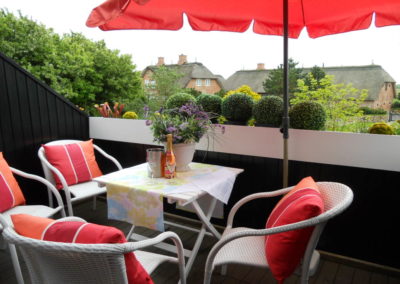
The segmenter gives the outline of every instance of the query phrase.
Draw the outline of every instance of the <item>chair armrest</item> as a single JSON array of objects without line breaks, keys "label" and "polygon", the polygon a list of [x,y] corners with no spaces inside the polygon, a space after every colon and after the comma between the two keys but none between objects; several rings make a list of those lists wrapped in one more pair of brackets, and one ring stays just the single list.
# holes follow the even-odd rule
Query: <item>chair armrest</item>
[{"label": "chair armrest", "polygon": [[169,232],[164,232],[153,238],[135,242],[128,242],[123,244],[125,249],[125,253],[155,245],[164,241],[167,239],[171,239],[174,243],[177,248],[177,255],[180,274],[180,280],[181,278],[180,284],[185,284],[186,278],[185,264],[184,249],[181,240],[177,234],[173,232],[167,231]]},{"label": "chair armrest", "polygon": [[97,145],[93,144],[94,148],[101,154],[105,157],[112,161],[117,167],[120,171],[121,170],[123,169],[121,165],[118,161],[117,159],[116,159],[112,156],[108,154],[103,150],[99,147]]},{"label": "chair armrest", "polygon": [[64,218],[65,216],[64,205],[60,194],[56,188],[55,189],[54,185],[47,180],[40,176],[32,174],[27,173],[17,169],[10,167],[11,171],[15,174],[25,178],[34,180],[40,182],[45,185],[46,185],[49,190],[53,193],[57,200],[58,206],[62,208],[61,213]]},{"label": "chair armrest", "polygon": [[231,209],[228,216],[227,221],[227,226],[225,227],[232,227],[234,217],[239,208],[243,205],[248,202],[256,199],[267,198],[278,196],[285,194],[290,191],[293,187],[290,187],[286,188],[273,191],[255,193],[247,196],[239,200]]}]

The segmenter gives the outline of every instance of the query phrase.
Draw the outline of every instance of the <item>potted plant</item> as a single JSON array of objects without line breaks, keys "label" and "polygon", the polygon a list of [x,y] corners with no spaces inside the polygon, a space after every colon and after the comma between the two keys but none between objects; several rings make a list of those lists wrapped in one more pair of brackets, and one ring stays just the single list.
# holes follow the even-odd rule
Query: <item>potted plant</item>
[{"label": "potted plant", "polygon": [[253,99],[249,96],[241,93],[237,93],[229,96],[223,99],[221,106],[222,114],[228,121],[225,123],[230,124],[245,125],[252,115],[252,110],[254,103]]},{"label": "potted plant", "polygon": [[176,171],[185,171],[189,170],[188,164],[192,161],[195,150],[195,145],[208,131],[220,126],[218,125],[213,125],[209,113],[205,112],[201,107],[191,103],[183,105],[179,108],[167,109],[161,109],[153,113],[146,122],[152,131],[154,142],[162,143],[166,144],[166,134],[173,134],[173,149],[176,159]]},{"label": "potted plant", "polygon": [[291,109],[289,113],[290,119],[290,127],[298,129],[321,130],[324,128],[326,120],[326,113],[322,105],[316,102],[308,101],[295,104]]},{"label": "potted plant", "polygon": [[[215,116],[217,116],[221,115],[221,108],[222,98],[216,95],[206,94],[201,94],[197,99],[197,104],[201,106],[203,110],[209,113],[215,114]],[[215,122],[216,118],[212,121]]]},{"label": "potted plant", "polygon": [[184,105],[189,103],[196,104],[196,100],[195,97],[189,94],[185,93],[176,93],[178,94],[171,95],[167,100],[165,105],[167,109],[179,108]]},{"label": "potted plant", "polygon": [[254,118],[256,122],[255,126],[264,126],[279,127],[281,124],[283,112],[283,100],[281,97],[270,95],[272,96],[264,96],[258,101],[254,104],[253,113]]}]

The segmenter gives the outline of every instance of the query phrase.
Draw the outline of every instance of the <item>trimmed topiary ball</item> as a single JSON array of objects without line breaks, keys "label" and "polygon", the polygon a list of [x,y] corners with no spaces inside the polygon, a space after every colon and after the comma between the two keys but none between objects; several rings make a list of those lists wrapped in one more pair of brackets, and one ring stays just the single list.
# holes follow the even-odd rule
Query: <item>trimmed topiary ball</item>
[{"label": "trimmed topiary ball", "polygon": [[184,105],[190,103],[196,104],[196,100],[195,97],[189,94],[185,93],[177,93],[179,94],[175,94],[169,97],[166,102],[166,108],[168,109],[179,108]]},{"label": "trimmed topiary ball", "polygon": [[122,117],[122,118],[127,119],[138,119],[138,114],[137,116],[136,112],[132,111],[128,111],[126,112],[125,112],[123,116]]},{"label": "trimmed topiary ball", "polygon": [[233,94],[223,99],[221,106],[222,115],[231,121],[246,122],[249,120],[252,115],[252,111],[254,103],[252,98],[248,95],[242,94],[236,93],[238,94]]},{"label": "trimmed topiary ball", "polygon": [[198,97],[197,98],[197,104],[202,106],[203,110],[211,113],[220,115],[221,113],[221,108],[222,98],[216,95],[206,94],[202,94]]},{"label": "trimmed topiary ball", "polygon": [[393,127],[386,123],[383,122],[379,123],[375,123],[369,128],[368,133],[375,134],[394,135],[395,133],[395,131]]},{"label": "trimmed topiary ball", "polygon": [[321,104],[314,102],[308,101],[310,102],[302,102],[297,104],[292,107],[289,114],[290,118],[290,126],[293,128],[300,129],[321,130],[324,128],[326,120],[326,113]]},{"label": "trimmed topiary ball", "polygon": [[281,125],[283,112],[283,98],[276,96],[263,96],[259,101],[254,104],[253,115],[255,119],[257,124],[266,124],[277,127]]}]

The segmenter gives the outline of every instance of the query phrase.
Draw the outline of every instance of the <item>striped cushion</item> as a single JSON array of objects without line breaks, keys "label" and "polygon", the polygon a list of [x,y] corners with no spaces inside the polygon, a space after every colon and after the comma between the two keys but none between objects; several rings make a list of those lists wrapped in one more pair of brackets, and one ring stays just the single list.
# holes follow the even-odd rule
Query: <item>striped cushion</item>
[{"label": "striped cushion", "polygon": [[0,213],[4,212],[18,205],[25,204],[25,199],[21,190],[15,178],[12,173],[10,168],[8,164],[4,158],[2,152],[0,152]]},{"label": "striped cushion", "polygon": [[[324,211],[324,204],[321,195],[315,182],[310,176],[302,180],[295,188],[285,195],[272,211],[266,223],[266,228],[270,228],[298,222],[317,216]],[[292,274],[299,264],[304,254],[308,242],[314,227],[309,227],[303,229],[266,236],[265,242],[266,258],[273,276],[281,283]]]},{"label": "striped cushion", "polygon": [[[43,145],[46,157],[48,161],[62,173],[68,185],[72,185],[92,180],[92,178],[103,175],[96,161],[94,151],[92,139],[90,140],[71,144],[59,145]],[[63,187],[58,177],[54,175],[57,189],[62,189]]]},{"label": "striped cushion", "polygon": [[[21,235],[32,238],[49,241],[59,242],[88,244],[105,243],[125,243],[126,241],[124,234],[116,228],[112,227],[77,221],[71,221],[55,220],[23,214],[11,215],[15,231]],[[154,282],[136,258],[133,252],[124,255],[128,281],[130,284],[137,283],[150,284]]]}]

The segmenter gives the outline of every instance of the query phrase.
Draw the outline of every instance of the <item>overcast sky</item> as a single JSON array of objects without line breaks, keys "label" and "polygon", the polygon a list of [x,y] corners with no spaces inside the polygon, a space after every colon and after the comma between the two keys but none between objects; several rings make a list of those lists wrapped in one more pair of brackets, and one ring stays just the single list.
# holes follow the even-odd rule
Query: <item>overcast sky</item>
[{"label": "overcast sky", "polygon": [[[0,8],[5,8],[15,13],[19,10],[24,14],[60,34],[72,32],[80,32],[92,40],[99,40],[104,39],[108,47],[112,49],[119,49],[122,53],[131,54],[133,62],[137,66],[137,70],[142,70],[148,65],[155,64],[160,56],[165,58],[166,64],[176,63],[180,54],[186,54],[189,62],[201,62],[215,74],[219,74],[227,78],[236,71],[243,70],[255,69],[258,63],[264,63],[266,68],[276,68],[283,61],[283,37],[258,35],[249,30],[245,33],[215,32],[193,32],[187,24],[181,31],[112,31],[104,32],[99,29],[86,27],[85,22],[92,9],[102,3],[104,0],[0,0]],[[299,39],[289,40],[289,55],[302,67],[323,66],[341,66],[379,64],[400,84],[400,26],[393,27],[377,28],[337,35],[333,35],[315,39],[310,39],[304,30]]]}]

